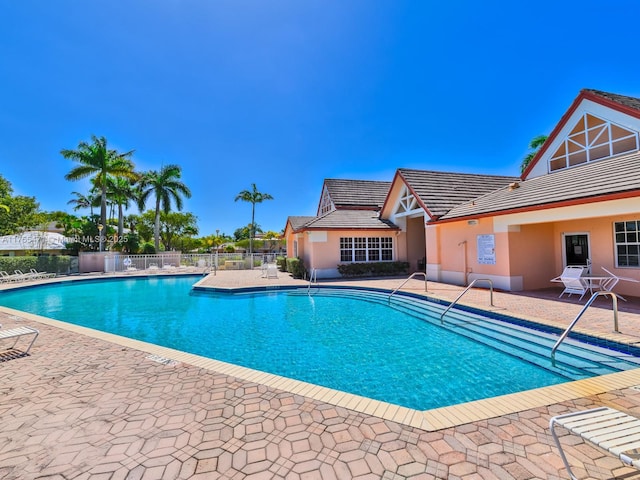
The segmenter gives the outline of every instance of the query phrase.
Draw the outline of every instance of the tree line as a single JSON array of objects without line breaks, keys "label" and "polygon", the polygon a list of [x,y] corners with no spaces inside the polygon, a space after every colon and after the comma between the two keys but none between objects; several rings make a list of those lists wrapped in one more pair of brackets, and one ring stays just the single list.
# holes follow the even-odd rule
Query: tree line
[{"label": "tree line", "polygon": [[[89,209],[89,216],[77,216],[62,211],[40,212],[38,203],[34,197],[14,196],[10,182],[0,175],[0,235],[7,235],[45,225],[53,220],[64,231],[64,235],[77,240],[67,246],[71,251],[90,250],[98,251],[115,250],[131,253],[154,253],[163,250],[206,251],[228,242],[248,243],[249,251],[253,252],[253,240],[257,233],[264,233],[264,238],[274,244],[282,235],[274,231],[264,232],[255,222],[255,205],[274,198],[270,194],[259,191],[254,183],[251,190],[242,190],[234,200],[252,203],[251,224],[236,230],[233,236],[218,232],[198,239],[197,217],[190,212],[182,213],[184,198],[191,198],[191,190],[182,180],[182,168],[176,164],[163,165],[159,170],[137,171],[133,159],[134,150],[123,152],[110,148],[105,137],[92,136],[90,142],[80,141],[76,149],[61,149],[60,154],[76,164],[64,177],[69,181],[90,180],[89,192],[72,192],[75,197],[67,202],[76,211]],[[124,215],[131,206],[137,206],[139,214]],[[145,211],[149,202],[154,208]],[[94,215],[94,209],[99,209],[99,213]]]}]

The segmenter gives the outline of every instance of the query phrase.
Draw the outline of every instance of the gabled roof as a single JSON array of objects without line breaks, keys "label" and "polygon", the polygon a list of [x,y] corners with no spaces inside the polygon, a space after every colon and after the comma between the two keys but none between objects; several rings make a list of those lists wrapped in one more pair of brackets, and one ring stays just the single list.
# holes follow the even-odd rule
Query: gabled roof
[{"label": "gabled roof", "polygon": [[431,217],[440,217],[456,206],[484,194],[500,188],[519,179],[518,177],[446,172],[419,170],[400,168],[397,173],[417,197]]},{"label": "gabled roof", "polygon": [[569,108],[563,115],[537,153],[533,158],[527,167],[522,173],[521,178],[525,179],[547,150],[558,136],[576,110],[584,100],[589,100],[604,106],[621,112],[636,118],[640,118],[640,98],[633,97],[610,93],[593,89],[582,89]]},{"label": "gabled roof", "polygon": [[640,112],[640,98],[633,97],[611,93],[593,89],[584,89],[581,91],[587,94],[591,94],[600,97],[605,100],[608,100],[617,104],[631,108]]},{"label": "gabled roof", "polygon": [[377,212],[370,210],[334,210],[307,223],[301,230],[312,230],[316,229],[323,230],[333,229],[364,230],[374,230],[378,229],[387,230],[398,230],[398,227],[390,221],[380,218]]},{"label": "gabled roof", "polygon": [[313,221],[318,217],[312,216],[289,216],[287,221],[291,226],[292,231],[296,232],[306,225],[307,223]]},{"label": "gabled roof", "polygon": [[446,220],[484,216],[489,214],[512,213],[537,209],[543,209],[593,201],[601,201],[610,198],[616,198],[640,196],[640,151],[630,154],[601,160],[558,171],[542,176],[519,182],[517,188],[506,187],[467,202],[454,208],[439,220]]},{"label": "gabled roof", "polygon": [[379,209],[383,204],[390,188],[392,182],[386,181],[354,180],[340,179],[325,179],[324,184],[326,187],[333,203],[337,209],[346,208],[359,208]]}]

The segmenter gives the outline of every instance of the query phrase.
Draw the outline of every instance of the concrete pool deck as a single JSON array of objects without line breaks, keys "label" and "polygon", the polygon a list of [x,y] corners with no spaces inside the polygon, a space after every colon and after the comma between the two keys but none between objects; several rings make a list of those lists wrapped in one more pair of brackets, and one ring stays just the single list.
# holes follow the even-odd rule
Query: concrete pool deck
[{"label": "concrete pool deck", "polygon": [[[124,339],[46,320],[0,307],[0,322],[4,328],[30,324],[42,332],[29,356],[0,362],[0,479],[161,479],[180,478],[213,479],[348,478],[401,480],[411,478],[554,479],[567,477],[548,430],[550,416],[603,404],[640,416],[640,376],[634,371],[606,376],[612,379],[594,385],[573,381],[569,398],[534,395],[536,407],[502,399],[510,413],[495,414],[479,404],[467,408],[481,420],[442,418],[453,426],[438,426],[427,418],[420,429],[407,414],[400,422],[389,419],[389,410],[368,412],[340,404],[339,398],[318,399],[313,385],[309,391],[291,391],[286,382],[269,386],[269,379],[244,380],[244,369],[222,372],[186,355]],[[509,314],[560,325],[570,323],[586,300],[557,300],[557,290],[515,294],[494,292],[494,308]],[[587,312],[576,328],[629,343],[640,343],[640,300],[631,297],[627,303],[620,302],[620,334],[612,334],[612,314],[603,301]],[[582,478],[640,478],[614,458],[574,437],[562,437],[574,471]],[[219,288],[266,285],[305,284],[280,273],[278,279],[261,279],[259,271],[221,271],[204,279],[201,284]],[[428,295],[451,300],[462,291],[460,287],[428,282]],[[396,278],[322,283],[394,288],[403,280]],[[488,290],[471,290],[461,303],[488,308]],[[402,289],[417,293],[424,290],[424,281],[412,280]]]}]

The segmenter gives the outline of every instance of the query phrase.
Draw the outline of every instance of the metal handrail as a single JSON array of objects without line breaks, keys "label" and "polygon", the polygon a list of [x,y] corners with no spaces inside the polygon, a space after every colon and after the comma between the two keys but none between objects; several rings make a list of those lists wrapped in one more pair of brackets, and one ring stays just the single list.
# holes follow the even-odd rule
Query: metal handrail
[{"label": "metal handrail", "polygon": [[311,284],[315,282],[316,284],[317,282],[317,269],[313,268],[312,268],[310,273],[308,287],[308,294],[310,294],[310,292]]},{"label": "metal handrail", "polygon": [[491,279],[485,278],[478,278],[473,280],[443,312],[440,317],[441,324],[444,323],[443,319],[447,312],[459,301],[462,296],[474,286],[476,282],[481,281],[485,281],[489,282],[490,290],[490,306],[494,306],[493,299],[493,283]]},{"label": "metal handrail", "polygon": [[611,296],[614,316],[614,331],[619,334],[618,323],[618,295],[613,292],[607,291],[598,291],[593,293],[593,294],[579,313],[560,337],[554,346],[551,351],[551,357],[553,366],[555,366],[555,353],[560,344],[561,344],[578,321],[588,308],[595,300],[598,296],[605,295]]},{"label": "metal handrail", "polygon": [[405,285],[408,281],[412,279],[417,275],[424,275],[425,287],[425,292],[427,292],[427,277],[426,272],[418,272],[420,271],[412,273],[407,279],[406,279],[395,289],[389,294],[388,299],[389,304],[391,300],[391,297]]}]

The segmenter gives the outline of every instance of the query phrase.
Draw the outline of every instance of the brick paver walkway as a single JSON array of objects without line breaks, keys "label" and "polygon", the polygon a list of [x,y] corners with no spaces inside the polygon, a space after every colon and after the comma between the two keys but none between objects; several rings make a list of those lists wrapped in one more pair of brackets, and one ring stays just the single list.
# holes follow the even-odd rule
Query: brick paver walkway
[{"label": "brick paver walkway", "polygon": [[[567,478],[548,431],[549,416],[605,404],[640,416],[640,392],[629,388],[437,431],[428,432],[206,370],[188,364],[166,365],[150,360],[143,352],[39,323],[41,334],[29,356],[0,362],[0,479],[69,479],[279,479],[550,479]],[[579,478],[640,478],[614,458],[573,437],[565,436],[562,441]],[[514,295],[514,304],[524,310],[548,301],[557,303],[558,321],[564,321],[566,305],[579,309],[578,304]],[[32,323],[17,316],[0,312],[3,328]],[[640,318],[629,305],[620,320],[625,329]],[[478,302],[486,302],[486,291],[480,291]],[[456,293],[456,289],[434,284],[438,288]],[[610,331],[611,320],[603,328]],[[633,337],[636,332],[622,332]]]}]

